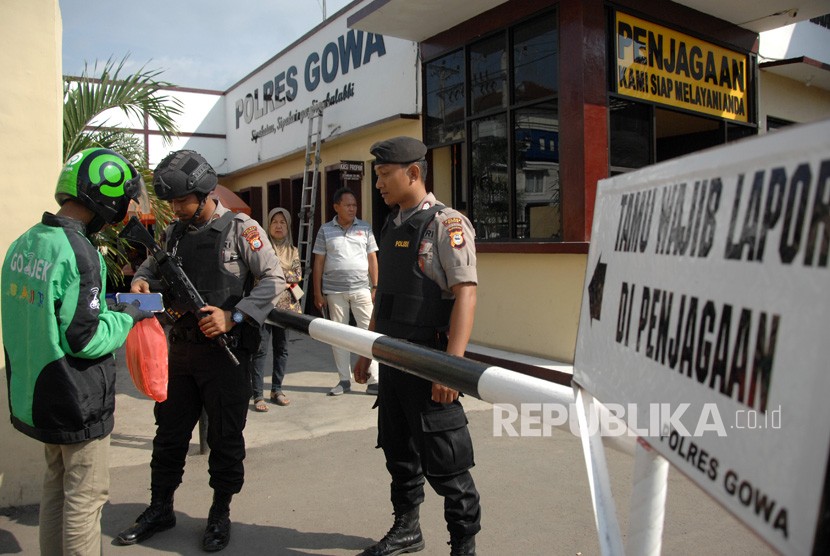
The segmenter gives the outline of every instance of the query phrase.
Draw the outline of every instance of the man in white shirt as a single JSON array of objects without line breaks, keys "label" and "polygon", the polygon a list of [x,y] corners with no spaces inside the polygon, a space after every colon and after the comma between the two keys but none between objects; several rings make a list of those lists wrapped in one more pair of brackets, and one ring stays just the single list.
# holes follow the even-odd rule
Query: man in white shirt
[{"label": "man in white shirt", "polygon": [[[354,316],[357,326],[367,330],[371,318],[378,275],[377,244],[369,224],[357,218],[357,201],[353,192],[346,186],[334,192],[333,200],[336,217],[321,226],[314,243],[313,281],[315,306],[320,310],[327,306],[330,320],[348,324],[350,311]],[[340,395],[351,390],[351,354],[347,350],[332,346],[333,354],[340,379],[337,385],[328,393],[332,396]],[[377,395],[377,364],[373,363],[366,393]]]}]

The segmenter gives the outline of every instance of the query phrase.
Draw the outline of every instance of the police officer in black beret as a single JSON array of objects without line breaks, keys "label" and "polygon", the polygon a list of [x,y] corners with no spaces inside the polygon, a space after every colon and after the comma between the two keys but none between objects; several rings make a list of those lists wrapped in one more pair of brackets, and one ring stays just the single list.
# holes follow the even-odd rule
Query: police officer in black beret
[{"label": "police officer in black beret", "polygon": [[[369,149],[376,158],[377,188],[386,203],[393,209],[383,228],[379,245],[379,278],[371,330],[463,357],[473,327],[477,282],[474,230],[463,214],[444,205],[425,189],[427,147],[419,140],[409,137],[396,137],[375,144]],[[387,468],[392,478],[391,497],[395,518],[392,528],[380,541],[364,550],[363,556],[383,556],[420,551],[425,545],[419,523],[419,506],[423,500],[425,479],[443,497],[452,555],[475,555],[475,536],[480,529],[479,495],[469,470],[474,464],[472,443],[458,391],[381,364],[378,403],[379,444],[385,455]],[[368,379],[368,359],[361,356],[354,369],[355,379],[361,384]]]}]

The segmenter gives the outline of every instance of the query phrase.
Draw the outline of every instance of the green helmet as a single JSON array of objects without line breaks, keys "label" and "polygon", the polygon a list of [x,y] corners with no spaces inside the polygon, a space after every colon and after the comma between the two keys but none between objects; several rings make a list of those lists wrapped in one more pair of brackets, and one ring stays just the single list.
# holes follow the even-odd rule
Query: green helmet
[{"label": "green helmet", "polygon": [[144,190],[144,183],[141,176],[132,165],[121,155],[111,150],[102,148],[89,148],[74,154],[66,163],[59,177],[55,195],[57,202],[61,205],[73,198],[95,213],[104,222],[96,223],[98,230],[104,223],[113,224],[123,220],[126,215],[130,200],[138,200]]}]

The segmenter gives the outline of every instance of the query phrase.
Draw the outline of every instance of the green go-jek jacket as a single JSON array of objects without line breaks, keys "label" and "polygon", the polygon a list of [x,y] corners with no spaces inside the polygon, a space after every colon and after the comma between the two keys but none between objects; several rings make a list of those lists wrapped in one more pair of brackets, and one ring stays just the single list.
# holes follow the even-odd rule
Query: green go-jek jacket
[{"label": "green go-jek jacket", "polygon": [[83,222],[46,213],[41,220],[9,246],[2,268],[2,330],[11,418],[13,426],[28,436],[46,443],[67,444],[105,436],[113,430],[115,397],[115,361],[112,353],[124,343],[134,321],[126,314],[109,311],[105,302],[106,269],[103,258],[86,237]]}]

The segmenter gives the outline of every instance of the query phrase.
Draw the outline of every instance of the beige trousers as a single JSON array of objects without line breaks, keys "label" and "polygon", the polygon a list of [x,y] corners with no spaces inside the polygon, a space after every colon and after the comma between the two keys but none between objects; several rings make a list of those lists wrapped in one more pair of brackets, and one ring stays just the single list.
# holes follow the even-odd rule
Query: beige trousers
[{"label": "beige trousers", "polygon": [[[348,325],[350,311],[354,315],[357,327],[366,330],[369,326],[373,309],[372,297],[369,289],[364,289],[351,292],[325,294],[330,320]],[[345,349],[332,346],[333,356],[341,381],[346,382],[351,382],[351,353]],[[369,370],[370,376],[366,384],[376,384],[378,380],[378,362],[373,360],[370,365]]]},{"label": "beige trousers", "polygon": [[109,494],[109,453],[110,435],[101,438],[74,444],[45,444],[46,470],[40,508],[39,531],[41,554],[45,556],[101,556],[101,530],[100,526],[101,512]]}]

